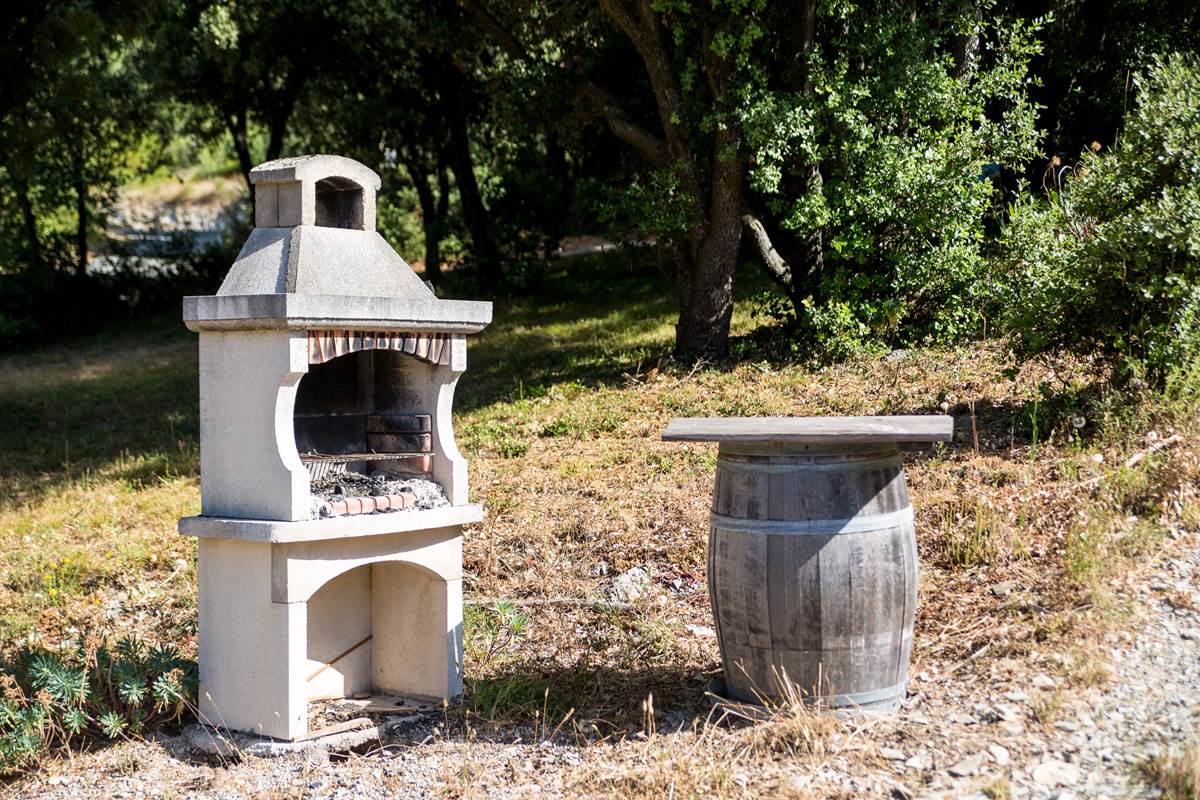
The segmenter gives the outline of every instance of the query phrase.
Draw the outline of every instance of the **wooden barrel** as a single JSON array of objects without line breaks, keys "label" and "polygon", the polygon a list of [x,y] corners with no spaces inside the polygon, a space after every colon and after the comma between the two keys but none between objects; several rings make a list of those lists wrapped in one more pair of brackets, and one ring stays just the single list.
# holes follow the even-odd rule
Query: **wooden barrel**
[{"label": "wooden barrel", "polygon": [[853,445],[842,448],[771,443],[722,442],[717,464],[709,542],[709,586],[729,697],[751,703],[780,698],[780,676],[805,693],[806,700],[826,706],[885,710],[896,707],[905,696],[916,596],[917,571],[913,519],[898,451],[894,444]]}]

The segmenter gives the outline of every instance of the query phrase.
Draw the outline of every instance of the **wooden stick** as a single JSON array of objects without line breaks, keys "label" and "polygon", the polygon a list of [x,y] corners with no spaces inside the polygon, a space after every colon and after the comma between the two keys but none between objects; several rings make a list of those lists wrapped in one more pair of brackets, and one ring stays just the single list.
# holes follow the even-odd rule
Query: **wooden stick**
[{"label": "wooden stick", "polygon": [[307,682],[311,682],[315,678],[327,669],[356,650],[369,642],[373,639],[373,635],[369,635],[329,661],[325,663],[319,668],[307,677]]},{"label": "wooden stick", "polygon": [[1183,440],[1182,436],[1177,433],[1167,438],[1156,442],[1144,450],[1134,454],[1125,461],[1124,466],[1128,468],[1134,466],[1145,458],[1146,456],[1167,448]]},{"label": "wooden stick", "polygon": [[[1132,455],[1122,464],[1126,469],[1137,465],[1148,455],[1167,449],[1176,444],[1183,441],[1183,437],[1179,434],[1175,434],[1167,438],[1156,442],[1147,448]],[[1109,478],[1117,470],[1110,470],[1102,473],[1078,484],[1078,488],[1089,488]]]},{"label": "wooden stick", "polygon": [[315,731],[309,732],[293,739],[290,741],[296,742],[300,742],[366,727],[373,724],[371,719],[362,717],[330,725]]}]

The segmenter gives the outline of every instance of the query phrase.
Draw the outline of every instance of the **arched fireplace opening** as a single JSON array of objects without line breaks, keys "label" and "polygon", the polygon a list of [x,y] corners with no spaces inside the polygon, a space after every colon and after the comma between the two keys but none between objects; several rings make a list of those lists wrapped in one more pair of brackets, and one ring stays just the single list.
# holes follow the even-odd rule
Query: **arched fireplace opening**
[{"label": "arched fireplace opening", "polygon": [[365,564],[336,576],[319,588],[307,601],[305,692],[307,701],[346,698],[367,695],[443,696],[448,662],[454,664],[461,656],[461,629],[447,626],[448,604],[459,602],[450,590],[458,587],[425,567],[402,561],[386,561]]},{"label": "arched fireplace opening", "polygon": [[433,479],[434,461],[433,400],[428,389],[436,384],[436,366],[399,350],[367,349],[338,356],[312,365],[297,387],[293,421],[297,450],[309,473],[314,517],[434,508],[449,503],[443,487]]}]

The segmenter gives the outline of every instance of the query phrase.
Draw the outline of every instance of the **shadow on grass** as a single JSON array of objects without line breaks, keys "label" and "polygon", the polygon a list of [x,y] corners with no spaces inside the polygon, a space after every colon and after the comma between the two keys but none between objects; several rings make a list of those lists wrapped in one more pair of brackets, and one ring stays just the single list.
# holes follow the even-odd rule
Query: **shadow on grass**
[{"label": "shadow on grass", "polygon": [[134,331],[124,330],[119,336],[106,335],[12,357],[4,367],[6,377],[0,389],[0,503],[14,506],[51,492],[62,485],[97,472],[133,482],[149,481],[161,476],[197,473],[198,464],[198,412],[196,351],[186,332],[173,332],[160,320],[151,321]]},{"label": "shadow on grass", "polygon": [[456,405],[461,410],[470,410],[542,390],[557,383],[570,382],[592,383],[613,381],[642,359],[648,362],[668,353],[673,341],[673,327],[677,306],[670,281],[649,262],[634,260],[644,254],[627,255],[618,253],[548,261],[542,287],[535,295],[496,299],[493,324],[470,342],[469,367],[461,382]]},{"label": "shadow on grass", "polygon": [[[980,399],[973,405],[962,401],[946,411],[954,418],[954,446],[962,450],[975,450],[977,440],[979,454],[1010,460],[1027,460],[1033,456],[1027,450],[1052,442],[1060,446],[1066,440],[1074,440],[1084,444],[1103,431],[1096,420],[1088,420],[1088,409],[1102,404],[1106,387],[1099,380],[1078,386],[1063,387],[1036,399]],[[1076,429],[1071,420],[1077,415],[1084,420],[1084,428]],[[898,409],[889,413],[927,413],[924,409],[908,410]]]}]

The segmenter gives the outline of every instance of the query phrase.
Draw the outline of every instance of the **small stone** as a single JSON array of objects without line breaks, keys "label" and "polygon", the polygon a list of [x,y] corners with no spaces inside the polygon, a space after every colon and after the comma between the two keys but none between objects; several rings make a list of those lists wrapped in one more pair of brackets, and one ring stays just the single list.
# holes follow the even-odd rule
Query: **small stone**
[{"label": "small stone", "polygon": [[697,638],[715,638],[716,634],[713,628],[705,626],[689,624],[685,626],[687,631]]},{"label": "small stone", "polygon": [[1028,694],[1021,690],[1017,689],[1006,693],[1005,698],[1014,702],[1022,702],[1028,699]]},{"label": "small stone", "polygon": [[1053,787],[1074,785],[1080,779],[1080,771],[1075,765],[1056,760],[1049,760],[1038,765],[1031,771],[1034,781],[1044,786]]},{"label": "small stone", "polygon": [[904,763],[905,766],[911,769],[922,770],[927,769],[929,765],[925,757],[921,754],[917,754],[907,759]]},{"label": "small stone", "polygon": [[1010,760],[1010,752],[1003,746],[995,743],[988,746],[988,751],[998,766],[1006,766]]},{"label": "small stone", "polygon": [[1033,677],[1031,683],[1036,688],[1052,688],[1057,686],[1057,680],[1043,673],[1039,673]]},{"label": "small stone", "polygon": [[895,748],[887,747],[882,747],[879,752],[881,757],[888,760],[897,761],[904,761],[905,759],[903,752]]},{"label": "small stone", "polygon": [[1059,721],[1054,723],[1054,728],[1068,732],[1074,732],[1078,730],[1078,726],[1076,723],[1069,721]]},{"label": "small stone", "polygon": [[953,766],[949,768],[949,774],[956,777],[967,777],[975,774],[982,768],[987,758],[986,752],[979,752],[962,760]]},{"label": "small stone", "polygon": [[634,601],[641,597],[650,587],[650,577],[646,569],[642,567],[635,567],[618,575],[613,581],[609,596],[610,600],[614,602],[629,603]]},{"label": "small stone", "polygon": [[991,594],[996,597],[1005,597],[1011,594],[1018,584],[1017,580],[1009,580],[992,585],[990,590]]},{"label": "small stone", "polygon": [[1197,639],[1197,632],[1189,630],[1184,630],[1179,633],[1180,638],[1189,641]]}]

